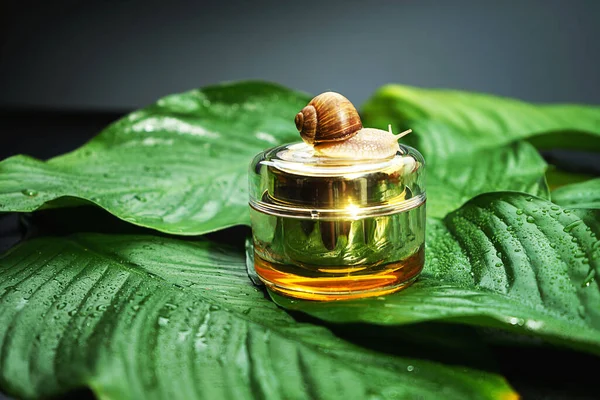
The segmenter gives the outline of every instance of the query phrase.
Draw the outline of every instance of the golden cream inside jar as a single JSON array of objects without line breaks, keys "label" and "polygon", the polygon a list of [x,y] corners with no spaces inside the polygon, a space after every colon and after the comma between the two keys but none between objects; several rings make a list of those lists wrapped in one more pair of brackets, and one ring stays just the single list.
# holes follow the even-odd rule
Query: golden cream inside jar
[{"label": "golden cream inside jar", "polygon": [[254,245],[254,266],[259,277],[272,290],[291,297],[316,300],[333,300],[378,296],[399,290],[413,282],[422,270],[424,263],[425,211],[424,160],[420,153],[411,147],[401,145],[395,155],[382,159],[345,159],[320,156],[309,144],[297,143],[267,150],[257,155],[251,163],[249,174],[251,220]]}]

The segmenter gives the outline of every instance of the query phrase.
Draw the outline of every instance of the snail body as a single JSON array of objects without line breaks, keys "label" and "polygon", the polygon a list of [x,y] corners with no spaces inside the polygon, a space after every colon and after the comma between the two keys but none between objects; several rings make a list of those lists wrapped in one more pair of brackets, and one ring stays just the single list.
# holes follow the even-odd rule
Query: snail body
[{"label": "snail body", "polygon": [[387,131],[373,128],[362,128],[357,133],[346,140],[319,146],[315,146],[316,153],[322,156],[337,158],[362,159],[371,159],[386,158],[394,156],[400,149],[396,136]]},{"label": "snail body", "polygon": [[395,136],[391,130],[387,131],[373,128],[363,128],[359,115],[352,103],[339,93],[331,92],[325,92],[315,97],[296,115],[295,122],[303,141],[312,146],[318,155],[333,158],[356,159],[376,159],[393,157],[400,149],[398,139],[411,131],[409,130]]}]

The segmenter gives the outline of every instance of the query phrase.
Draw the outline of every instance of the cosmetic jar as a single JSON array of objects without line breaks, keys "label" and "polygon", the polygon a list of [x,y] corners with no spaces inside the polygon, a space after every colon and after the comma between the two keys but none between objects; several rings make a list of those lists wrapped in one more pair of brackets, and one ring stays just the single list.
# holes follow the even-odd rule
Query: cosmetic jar
[{"label": "cosmetic jar", "polygon": [[300,142],[272,148],[257,154],[249,168],[249,200],[254,249],[254,267],[258,276],[273,291],[291,297],[315,300],[335,300],[379,296],[399,290],[413,282],[419,275],[424,265],[425,217],[426,196],[424,174],[424,158],[413,148],[402,145],[394,156],[385,159],[361,160],[321,157],[306,143]]}]

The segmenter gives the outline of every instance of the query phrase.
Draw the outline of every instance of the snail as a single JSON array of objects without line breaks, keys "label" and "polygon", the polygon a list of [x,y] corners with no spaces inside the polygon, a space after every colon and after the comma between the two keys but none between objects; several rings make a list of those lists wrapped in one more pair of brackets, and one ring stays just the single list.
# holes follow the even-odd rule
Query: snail
[{"label": "snail", "polygon": [[358,159],[376,159],[393,157],[400,150],[397,140],[412,131],[408,130],[396,135],[392,133],[390,124],[388,131],[372,128],[363,128],[358,112],[349,100],[337,92],[325,92],[313,98],[295,117],[295,124],[304,142],[312,146],[318,155],[333,158]]}]

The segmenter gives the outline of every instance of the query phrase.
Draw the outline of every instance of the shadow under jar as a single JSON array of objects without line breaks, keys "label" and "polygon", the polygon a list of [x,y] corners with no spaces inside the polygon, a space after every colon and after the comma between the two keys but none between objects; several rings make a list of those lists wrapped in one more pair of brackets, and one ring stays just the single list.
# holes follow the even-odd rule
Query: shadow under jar
[{"label": "shadow under jar", "polygon": [[411,147],[401,145],[395,156],[381,160],[346,160],[315,156],[311,147],[302,142],[269,149],[257,155],[251,163],[249,174],[251,220],[254,245],[254,266],[259,278],[271,289],[286,296],[315,300],[339,300],[383,295],[399,290],[413,282],[419,276],[424,264],[425,216],[424,160],[420,153]]}]

